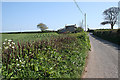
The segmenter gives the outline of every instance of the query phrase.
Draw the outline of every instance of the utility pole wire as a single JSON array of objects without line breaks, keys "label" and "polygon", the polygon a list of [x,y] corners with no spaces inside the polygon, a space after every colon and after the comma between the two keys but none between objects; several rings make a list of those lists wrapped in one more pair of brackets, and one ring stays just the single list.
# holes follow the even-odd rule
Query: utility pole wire
[{"label": "utility pole wire", "polygon": [[86,13],[83,13],[82,11],[75,0],[74,1],[80,12],[81,12],[85,19],[85,32],[86,30]]},{"label": "utility pole wire", "polygon": [[79,10],[82,14],[83,16],[84,14],[80,8],[75,0],[74,1]]}]

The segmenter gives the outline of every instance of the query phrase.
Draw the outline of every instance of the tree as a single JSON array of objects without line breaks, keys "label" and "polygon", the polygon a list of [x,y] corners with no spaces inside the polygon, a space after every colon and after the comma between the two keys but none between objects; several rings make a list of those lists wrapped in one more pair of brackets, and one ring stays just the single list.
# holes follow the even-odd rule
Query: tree
[{"label": "tree", "polygon": [[112,7],[108,9],[106,9],[103,13],[103,14],[105,18],[103,19],[107,20],[101,23],[102,25],[109,24],[111,25],[111,29],[113,29],[113,26],[117,23],[118,17],[119,11],[120,13],[120,8],[116,7]]},{"label": "tree", "polygon": [[45,25],[46,24],[41,23],[37,25],[37,28],[41,29],[41,31],[44,31],[49,28]]},{"label": "tree", "polygon": [[82,27],[78,27],[76,30],[76,32],[83,32],[84,31]]}]

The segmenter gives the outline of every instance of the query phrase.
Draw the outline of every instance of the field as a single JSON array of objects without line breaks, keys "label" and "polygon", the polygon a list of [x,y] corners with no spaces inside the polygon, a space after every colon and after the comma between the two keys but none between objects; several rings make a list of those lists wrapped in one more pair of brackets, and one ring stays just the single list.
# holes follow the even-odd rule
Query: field
[{"label": "field", "polygon": [[85,32],[80,32],[82,33],[61,34],[53,33],[32,33],[26,34],[28,33],[16,34],[2,34],[2,63],[3,61],[2,68],[2,72],[3,78],[7,79],[10,78],[80,78],[84,69],[86,57],[87,57],[87,52],[90,48],[90,43],[89,38]]},{"label": "field", "polygon": [[2,34],[2,41],[3,43],[5,39],[6,39],[10,40],[8,39],[12,40],[13,39],[16,44],[17,41],[22,42],[26,41],[24,42],[29,41],[40,40],[44,40],[52,38],[50,37],[55,37],[59,34],[55,33],[23,33],[19,34]]}]

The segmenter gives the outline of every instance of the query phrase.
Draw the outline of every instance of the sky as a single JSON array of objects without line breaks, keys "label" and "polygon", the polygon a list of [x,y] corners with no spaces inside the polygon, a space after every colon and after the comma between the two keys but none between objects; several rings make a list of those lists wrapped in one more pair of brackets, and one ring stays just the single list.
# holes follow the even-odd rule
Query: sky
[{"label": "sky", "polygon": [[[74,2],[2,2],[2,32],[7,32],[30,31],[38,31],[37,24],[42,23],[46,24],[48,26],[49,30],[57,30],[61,28],[64,28],[65,24],[76,24],[79,26],[82,20],[84,21],[84,16],[79,10],[76,6]],[[110,28],[110,25],[107,25],[103,26],[99,24],[103,21],[104,21],[103,11],[111,7],[116,7],[118,6],[118,2],[77,2],[79,6],[83,13],[86,13],[87,17],[86,18],[87,24],[90,29],[97,29]],[[116,24],[114,28],[118,28],[118,24],[117,26]]]}]

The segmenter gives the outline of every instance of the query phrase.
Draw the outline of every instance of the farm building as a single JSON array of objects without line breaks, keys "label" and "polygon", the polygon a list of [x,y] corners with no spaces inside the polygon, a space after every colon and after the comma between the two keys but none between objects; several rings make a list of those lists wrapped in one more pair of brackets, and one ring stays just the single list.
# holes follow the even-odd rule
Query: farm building
[{"label": "farm building", "polygon": [[60,34],[61,33],[71,32],[75,32],[75,31],[77,28],[76,24],[74,25],[65,25],[65,28],[58,30]]}]

